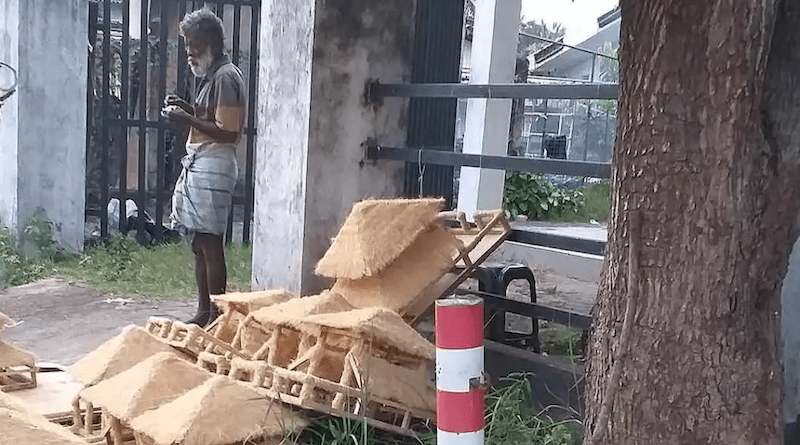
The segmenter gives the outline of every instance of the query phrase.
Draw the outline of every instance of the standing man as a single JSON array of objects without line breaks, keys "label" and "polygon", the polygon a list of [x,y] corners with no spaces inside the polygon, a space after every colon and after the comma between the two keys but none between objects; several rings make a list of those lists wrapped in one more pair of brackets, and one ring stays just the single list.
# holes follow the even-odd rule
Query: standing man
[{"label": "standing man", "polygon": [[210,295],[225,294],[227,281],[223,239],[238,173],[235,149],[243,130],[245,115],[245,90],[241,72],[224,53],[224,32],[222,22],[210,9],[204,8],[187,14],[180,23],[180,33],[184,40],[191,70],[199,80],[199,88],[194,107],[179,97],[172,95],[167,96],[162,114],[171,121],[188,125],[190,130],[186,148],[187,155],[181,160],[183,168],[175,187],[170,218],[174,226],[183,226],[190,234],[195,263],[195,275],[199,301],[197,314],[188,322],[203,326],[216,319],[216,307],[210,300]]}]

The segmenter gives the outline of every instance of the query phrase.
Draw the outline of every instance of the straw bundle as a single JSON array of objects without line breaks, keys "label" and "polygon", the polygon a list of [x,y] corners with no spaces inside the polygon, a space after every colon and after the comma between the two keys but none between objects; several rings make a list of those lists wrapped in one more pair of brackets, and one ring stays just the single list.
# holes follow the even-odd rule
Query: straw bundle
[{"label": "straw bundle", "polygon": [[356,203],[329,249],[317,265],[316,273],[325,277],[355,279],[374,275],[397,258],[417,237],[427,227],[436,219],[445,202],[441,199],[394,199],[392,200],[370,200]]},{"label": "straw bundle", "polygon": [[174,353],[173,349],[168,345],[150,335],[145,330],[134,325],[129,325],[118,335],[105,343],[70,367],[70,373],[85,385],[92,385],[129,369],[136,364],[160,352],[169,352]]}]

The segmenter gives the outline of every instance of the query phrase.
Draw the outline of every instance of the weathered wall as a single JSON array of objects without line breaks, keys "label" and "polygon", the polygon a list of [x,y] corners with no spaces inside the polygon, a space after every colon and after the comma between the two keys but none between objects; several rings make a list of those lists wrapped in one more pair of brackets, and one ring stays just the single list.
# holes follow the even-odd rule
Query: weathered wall
[{"label": "weathered wall", "polygon": [[367,198],[397,197],[401,194],[404,172],[402,163],[362,163],[365,142],[370,139],[391,146],[405,146],[406,102],[397,100],[386,101],[380,108],[366,105],[363,97],[365,85],[369,79],[379,79],[383,82],[409,83],[411,75],[415,0],[394,0],[383,2],[357,2],[350,0],[318,0],[317,6],[312,84],[312,101],[306,208],[306,229],[303,270],[304,287],[312,291],[324,285],[312,272],[317,261],[321,258],[355,202]]},{"label": "weathered wall", "polygon": [[[19,88],[8,110],[3,110],[2,160],[4,167],[2,197],[4,223],[16,228],[24,224],[35,212],[42,210],[55,225],[59,242],[63,247],[78,251],[83,247],[85,143],[86,131],[86,92],[88,8],[86,0],[64,0],[56,2],[48,0],[5,0],[3,41],[11,34],[11,43],[17,45],[18,58]],[[16,178],[5,176],[5,166],[16,164]]]},{"label": "weathered wall", "polygon": [[365,198],[398,196],[402,187],[402,164],[363,162],[364,144],[370,138],[384,144],[404,144],[407,102],[390,100],[378,108],[365,104],[363,96],[367,79],[378,78],[385,82],[408,82],[410,78],[415,0],[357,3],[351,0],[307,0],[301,1],[269,0],[262,6],[256,196],[253,278],[255,288],[281,287],[305,293],[319,291],[326,283],[313,274],[313,270],[355,202]]},{"label": "weathered wall", "polygon": [[[5,101],[0,111],[0,223],[7,225],[14,225],[17,219],[17,161],[18,144],[17,135],[19,94],[15,94]],[[0,60],[16,68],[19,67],[19,0],[0,0]],[[4,77],[2,82],[6,83],[10,80]]]}]

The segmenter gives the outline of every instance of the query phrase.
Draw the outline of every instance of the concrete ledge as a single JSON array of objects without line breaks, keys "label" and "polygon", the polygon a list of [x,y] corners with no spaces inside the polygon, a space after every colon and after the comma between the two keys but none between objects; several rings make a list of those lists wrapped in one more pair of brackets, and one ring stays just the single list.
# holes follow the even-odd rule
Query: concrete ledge
[{"label": "concrete ledge", "polygon": [[542,270],[552,270],[560,275],[586,282],[599,282],[603,261],[603,256],[587,254],[506,241],[490,256],[489,261],[503,262],[512,261],[525,263],[530,267]]}]

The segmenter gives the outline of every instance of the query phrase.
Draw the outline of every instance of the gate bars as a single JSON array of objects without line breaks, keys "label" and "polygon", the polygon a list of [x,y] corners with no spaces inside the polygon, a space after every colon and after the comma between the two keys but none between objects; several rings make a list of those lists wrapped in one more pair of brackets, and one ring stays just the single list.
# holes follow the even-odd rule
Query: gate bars
[{"label": "gate bars", "polygon": [[[206,6],[216,13],[225,24],[231,59],[245,74],[248,85],[247,119],[244,134],[245,144],[243,178],[243,187],[236,187],[227,232],[227,240],[232,240],[234,215],[242,224],[241,242],[249,243],[253,210],[257,54],[260,0],[187,1],[182,0],[96,0],[89,4],[89,37],[90,41],[87,108],[87,174],[94,175],[93,170],[99,170],[99,190],[91,190],[87,179],[87,216],[99,217],[101,239],[109,236],[109,218],[107,206],[111,198],[119,198],[119,231],[128,232],[126,200],[132,199],[143,216],[143,211],[154,212],[155,230],[148,226],[144,217],[137,218],[136,237],[139,242],[146,242],[148,229],[152,239],[161,241],[164,235],[162,229],[184,148],[181,128],[165,120],[158,111],[169,87],[168,83],[175,82],[176,94],[192,102],[195,95],[193,78],[188,70],[184,44],[177,31],[177,23],[187,12]],[[129,169],[129,138],[132,130],[138,130],[138,156],[130,159],[136,162],[136,172]],[[138,48],[131,48],[131,33],[138,27],[139,36]],[[128,176],[135,174],[136,185],[129,189]],[[139,23],[132,23],[132,15],[138,14]],[[249,19],[249,27],[242,23]],[[98,72],[102,80],[97,82]]]}]

